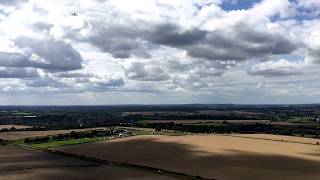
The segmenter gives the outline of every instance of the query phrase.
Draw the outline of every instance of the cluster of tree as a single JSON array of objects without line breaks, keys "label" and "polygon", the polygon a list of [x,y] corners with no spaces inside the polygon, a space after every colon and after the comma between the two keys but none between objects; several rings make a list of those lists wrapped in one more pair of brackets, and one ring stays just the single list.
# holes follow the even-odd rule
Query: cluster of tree
[{"label": "cluster of tree", "polygon": [[22,131],[43,131],[47,130],[47,128],[39,127],[34,127],[19,129],[18,129],[14,127],[10,127],[12,128],[7,129],[9,128],[4,128],[0,129],[0,132],[7,132]]},{"label": "cluster of tree", "polygon": [[199,133],[233,133],[248,132],[246,133],[255,132],[259,132],[266,131],[273,126],[260,123],[251,124],[237,125],[232,124],[216,125],[197,125],[177,124],[176,124],[172,122],[170,123],[151,123],[143,124],[139,123],[134,125],[136,126],[146,128],[154,128],[158,131],[161,129],[173,130],[178,131],[184,132]]},{"label": "cluster of tree", "polygon": [[278,126],[267,124],[260,123],[246,124],[234,124],[212,125],[196,125],[180,124],[176,124],[172,122],[170,123],[145,123],[147,124],[139,123],[135,124],[136,127],[149,128],[153,128],[157,131],[160,131],[161,129],[172,130],[183,132],[198,133],[266,133],[286,135],[290,135],[303,134],[314,135],[314,137],[320,136],[320,131],[316,128],[309,128],[290,126]]},{"label": "cluster of tree", "polygon": [[35,138],[25,138],[24,143],[42,143],[47,142],[51,139],[48,137],[37,137]]},{"label": "cluster of tree", "polygon": [[10,127],[12,128],[7,129],[9,128],[4,128],[0,129],[0,132],[6,132],[15,131],[19,130],[14,127]]},{"label": "cluster of tree", "polygon": [[91,130],[93,131],[81,132],[77,132],[73,131],[69,133],[56,135],[52,136],[41,137],[29,138],[25,138],[24,143],[28,144],[33,143],[44,143],[52,141],[58,141],[72,139],[86,138],[101,137],[116,135],[124,131],[120,130],[109,130],[103,131]]},{"label": "cluster of tree", "polygon": [[5,145],[9,142],[7,140],[1,139],[0,140],[0,145]]}]

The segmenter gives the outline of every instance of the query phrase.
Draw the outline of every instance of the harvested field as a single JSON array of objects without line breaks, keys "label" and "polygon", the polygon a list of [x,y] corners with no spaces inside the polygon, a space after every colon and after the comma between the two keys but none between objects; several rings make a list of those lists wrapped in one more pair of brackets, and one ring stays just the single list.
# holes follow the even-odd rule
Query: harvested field
[{"label": "harvested field", "polygon": [[108,160],[148,166],[193,175],[198,175],[209,178],[224,179],[263,179],[267,180],[274,179],[290,179],[294,180],[303,179],[320,179],[320,146],[276,141],[217,135],[191,135],[189,136],[138,136],[108,141],[71,146],[59,147],[56,150]]},{"label": "harvested field", "polygon": [[35,180],[58,179],[99,179],[126,180],[130,179],[143,180],[151,179],[160,180],[173,180],[173,178],[150,173],[139,170],[105,165],[101,165],[94,163],[60,156],[16,146],[0,146],[0,180],[20,180],[31,179]]},{"label": "harvested field", "polygon": [[42,169],[38,169],[24,170],[16,172],[10,172],[0,173],[0,180],[24,180],[28,179],[37,180],[52,180],[56,179],[75,180],[86,180],[90,179],[99,180],[151,180],[149,179],[156,180],[175,180],[169,177],[152,174],[141,171],[131,169],[115,167],[111,166],[103,165],[104,166],[92,167],[75,167],[53,168],[48,169],[46,168]]},{"label": "harvested field", "polygon": [[32,128],[32,126],[20,125],[0,125],[0,130],[3,129],[9,129],[13,127],[17,129],[21,129]]},{"label": "harvested field", "polygon": [[17,146],[0,146],[0,173],[11,171],[15,171],[27,169],[48,168],[60,167],[77,166],[91,166],[95,164],[77,160],[66,158],[60,156],[54,155],[49,154],[44,152],[32,150]]},{"label": "harvested field", "polygon": [[25,138],[36,137],[52,135],[63,134],[69,133],[73,131],[77,132],[81,132],[90,130],[94,130],[103,129],[101,128],[88,128],[84,129],[78,129],[62,130],[58,130],[40,131],[23,131],[5,132],[1,132],[0,135],[0,139],[11,140],[23,139]]},{"label": "harvested field", "polygon": [[320,139],[309,138],[301,137],[288,136],[282,135],[263,134],[262,134],[234,134],[236,135],[231,135],[233,136],[249,138],[254,138],[266,140],[284,141],[297,143],[312,144],[317,145],[315,144],[320,144]]}]

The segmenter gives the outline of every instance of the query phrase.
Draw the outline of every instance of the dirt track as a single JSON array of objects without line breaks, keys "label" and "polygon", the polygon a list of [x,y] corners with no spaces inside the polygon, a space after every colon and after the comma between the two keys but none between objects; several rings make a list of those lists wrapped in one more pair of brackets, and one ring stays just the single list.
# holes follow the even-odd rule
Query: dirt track
[{"label": "dirt track", "polygon": [[121,139],[108,142],[101,142],[56,148],[59,150],[103,159],[142,165],[195,175],[200,175],[208,178],[225,179],[290,179],[294,180],[303,179],[320,179],[320,146],[292,143],[254,139],[236,137],[213,135],[194,135],[190,136],[139,136]]}]

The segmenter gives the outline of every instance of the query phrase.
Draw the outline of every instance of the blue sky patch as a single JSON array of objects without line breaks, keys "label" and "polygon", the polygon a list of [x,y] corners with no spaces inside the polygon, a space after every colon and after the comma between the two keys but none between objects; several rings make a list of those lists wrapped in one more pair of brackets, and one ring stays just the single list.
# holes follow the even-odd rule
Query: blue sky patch
[{"label": "blue sky patch", "polygon": [[227,11],[236,10],[244,10],[249,9],[256,3],[262,1],[260,0],[231,0],[229,1],[224,1],[221,6],[222,9]]}]

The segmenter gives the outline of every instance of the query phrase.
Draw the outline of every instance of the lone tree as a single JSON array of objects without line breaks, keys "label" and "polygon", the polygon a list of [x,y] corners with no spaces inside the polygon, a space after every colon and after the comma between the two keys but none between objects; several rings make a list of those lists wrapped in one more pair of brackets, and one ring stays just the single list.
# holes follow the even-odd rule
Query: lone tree
[{"label": "lone tree", "polygon": [[79,136],[77,132],[73,131],[70,133],[70,136],[73,138],[78,138]]},{"label": "lone tree", "polygon": [[2,139],[0,139],[0,145],[6,145],[6,140]]},{"label": "lone tree", "polygon": [[31,139],[29,138],[25,138],[24,143],[31,143]]}]

